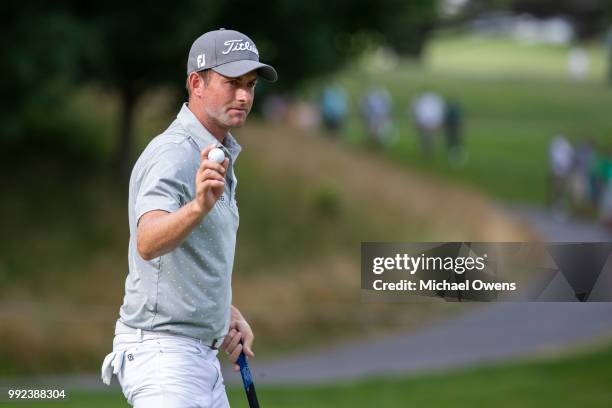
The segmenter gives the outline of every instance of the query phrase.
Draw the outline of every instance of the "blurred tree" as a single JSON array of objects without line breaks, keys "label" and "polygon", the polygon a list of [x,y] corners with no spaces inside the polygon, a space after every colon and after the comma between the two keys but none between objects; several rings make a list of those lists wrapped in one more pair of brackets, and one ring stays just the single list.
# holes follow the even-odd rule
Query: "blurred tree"
[{"label": "blurred tree", "polygon": [[143,3],[109,0],[84,3],[66,0],[44,5],[40,2],[24,1],[10,4],[8,34],[2,37],[6,48],[16,52],[8,66],[2,68],[9,78],[16,78],[3,98],[7,103],[11,94],[21,99],[17,102],[13,99],[15,114],[19,117],[21,108],[31,103],[32,94],[27,92],[35,75],[36,83],[46,86],[61,78],[73,83],[96,81],[118,92],[121,99],[121,111],[115,157],[117,168],[126,175],[130,168],[133,147],[132,134],[134,110],[145,91],[166,83],[184,86],[186,56],[192,41],[200,34],[211,29],[222,27],[243,31],[256,41],[263,60],[274,65],[279,72],[280,80],[274,89],[289,90],[305,80],[334,72],[364,50],[375,45],[390,45],[403,54],[420,55],[425,40],[436,19],[437,2],[424,0],[379,0],[375,2],[363,0],[339,0],[332,3],[326,1],[274,0],[261,4],[243,0],[204,2],[189,0],[170,4],[160,0]]},{"label": "blurred tree", "polygon": [[62,99],[79,72],[78,59],[81,48],[80,28],[76,21],[60,11],[47,9],[42,12],[43,7],[32,2],[23,2],[11,1],[6,3],[0,18],[3,33],[0,37],[0,75],[2,79],[0,89],[2,108],[0,112],[0,120],[2,124],[2,141],[5,145],[20,143],[34,131],[48,132],[52,126],[46,118],[51,117],[62,103]]},{"label": "blurred tree", "polygon": [[606,29],[605,12],[605,8],[609,6],[609,0],[513,0],[511,3],[511,9],[516,12],[523,13],[529,13],[537,17],[548,17],[564,15],[570,18],[575,27],[578,39],[582,40],[589,39],[601,34]]},{"label": "blurred tree", "polygon": [[[420,56],[427,35],[435,23],[437,8],[436,1],[418,0],[407,1],[397,0],[382,0],[374,2],[366,0],[338,0],[331,3],[324,1],[274,0],[266,3],[265,7],[254,7],[252,2],[245,0],[225,1],[220,9],[219,21],[225,21],[227,25],[243,31],[256,39],[263,56],[278,68],[281,79],[279,86],[290,89],[302,80],[330,73],[338,69],[369,46],[388,45],[405,55]],[[247,9],[248,13],[240,12]]]},{"label": "blurred tree", "polygon": [[81,68],[82,80],[100,82],[117,91],[120,97],[121,105],[115,157],[115,167],[125,175],[129,174],[133,149],[133,125],[134,111],[144,92],[165,83],[184,84],[187,53],[195,36],[210,27],[216,14],[215,5],[191,0],[174,3],[171,7],[166,1],[150,1],[146,3],[105,0],[92,3],[80,3],[65,10],[81,23],[88,42],[82,53],[83,58]]}]

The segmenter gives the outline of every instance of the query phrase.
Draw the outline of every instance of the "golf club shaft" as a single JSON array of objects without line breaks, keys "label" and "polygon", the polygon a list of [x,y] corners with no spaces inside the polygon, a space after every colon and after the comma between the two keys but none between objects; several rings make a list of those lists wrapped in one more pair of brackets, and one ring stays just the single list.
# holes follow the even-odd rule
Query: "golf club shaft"
[{"label": "golf club shaft", "polygon": [[[251,374],[246,356],[242,351],[238,358],[237,362],[239,366],[244,388],[247,396],[248,403],[250,408],[259,408],[259,404]],[[240,343],[242,344],[242,340]]]}]

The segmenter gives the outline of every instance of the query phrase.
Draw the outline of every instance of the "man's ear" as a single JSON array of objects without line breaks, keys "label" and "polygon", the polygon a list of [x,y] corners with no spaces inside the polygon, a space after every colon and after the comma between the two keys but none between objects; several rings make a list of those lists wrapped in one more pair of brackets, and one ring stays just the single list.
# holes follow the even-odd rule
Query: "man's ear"
[{"label": "man's ear", "polygon": [[189,77],[189,85],[191,90],[191,94],[194,96],[202,97],[202,92],[206,85],[203,75],[197,72],[192,72]]}]

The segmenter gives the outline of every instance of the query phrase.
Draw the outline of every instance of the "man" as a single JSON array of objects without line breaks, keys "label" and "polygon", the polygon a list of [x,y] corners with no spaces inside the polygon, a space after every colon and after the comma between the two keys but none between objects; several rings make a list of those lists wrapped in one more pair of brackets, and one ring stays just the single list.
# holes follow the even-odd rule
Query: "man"
[{"label": "man", "polygon": [[563,221],[567,216],[567,202],[566,197],[568,189],[568,183],[572,171],[574,160],[574,150],[572,145],[565,136],[558,134],[551,141],[549,147],[550,181],[551,186],[550,191],[550,195],[551,209],[555,218]]},{"label": "man", "polygon": [[421,143],[421,149],[424,157],[429,157],[433,154],[434,140],[436,133],[443,124],[445,111],[445,104],[443,99],[436,93],[432,91],[426,91],[416,97],[412,103],[410,108],[417,130]]},{"label": "man", "polygon": [[382,87],[373,88],[362,98],[361,105],[361,112],[369,133],[370,141],[379,146],[389,145],[395,142],[393,132],[392,107],[392,97],[386,88]]},{"label": "man", "polygon": [[[189,53],[187,67],[189,99],[168,129],[149,143],[132,170],[129,193],[129,272],[125,285],[126,293],[116,326],[112,352],[104,360],[101,377],[108,385],[114,372],[128,401],[134,407],[229,407],[217,356],[217,347],[225,350],[234,365],[241,351],[253,358],[252,345],[254,337],[251,328],[237,308],[231,305],[231,276],[239,217],[235,196],[237,181],[234,171],[234,163],[241,148],[228,130],[243,126],[252,106],[257,76],[270,81],[278,79],[274,68],[259,62],[258,50],[252,40],[237,31],[220,29],[203,34],[193,44]],[[208,153],[215,147],[222,149],[226,157],[222,164],[207,159]]]}]

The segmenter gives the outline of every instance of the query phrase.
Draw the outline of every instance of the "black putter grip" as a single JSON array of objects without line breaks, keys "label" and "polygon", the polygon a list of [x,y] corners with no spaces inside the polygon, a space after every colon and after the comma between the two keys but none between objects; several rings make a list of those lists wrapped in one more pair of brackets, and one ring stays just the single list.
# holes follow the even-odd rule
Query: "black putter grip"
[{"label": "black putter grip", "polygon": [[[250,408],[259,408],[259,404],[256,393],[255,387],[254,385],[246,356],[242,351],[238,358],[237,362],[239,366],[244,388],[247,396],[248,403]],[[242,344],[242,341],[239,343]]]}]

